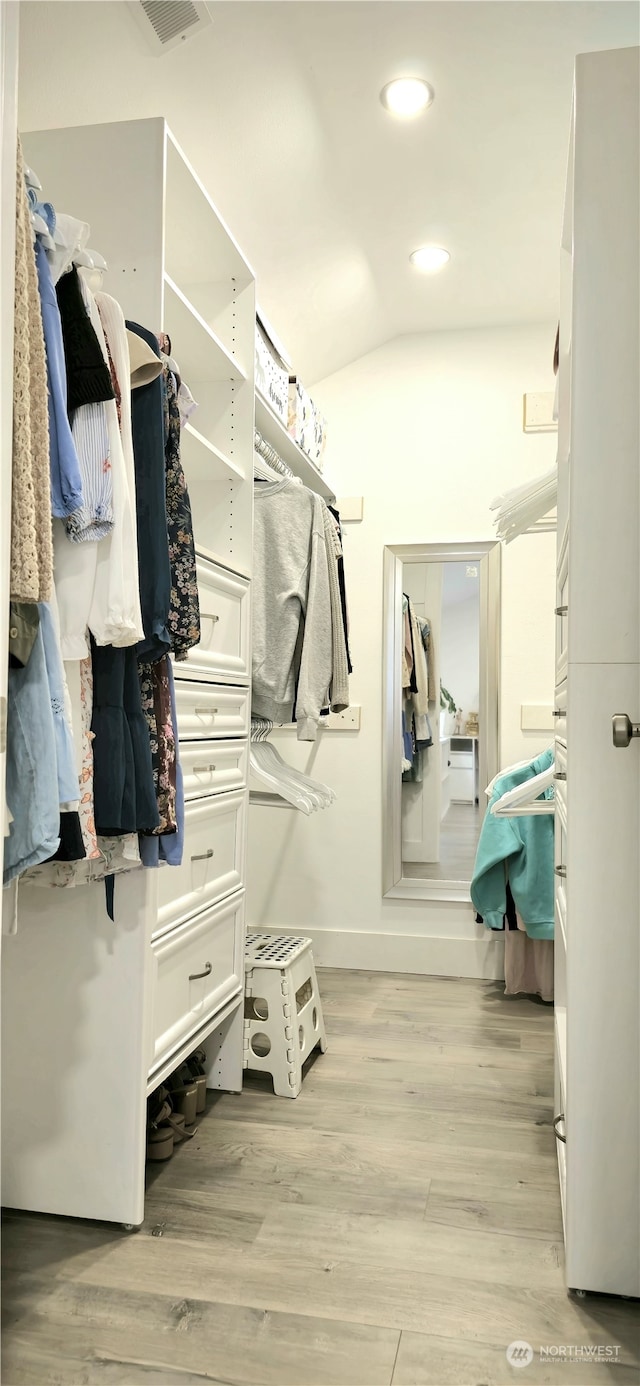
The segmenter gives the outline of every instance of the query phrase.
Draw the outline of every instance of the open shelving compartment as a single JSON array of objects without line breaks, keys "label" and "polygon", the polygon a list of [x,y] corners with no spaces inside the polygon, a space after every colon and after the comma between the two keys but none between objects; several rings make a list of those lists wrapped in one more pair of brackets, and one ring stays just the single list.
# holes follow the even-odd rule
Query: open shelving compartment
[{"label": "open shelving compartment", "polygon": [[328,480],[299,446],[259,391],[255,393],[255,417],[256,427],[265,439],[274,449],[295,475],[311,490],[332,503],[335,499],[335,494]]}]

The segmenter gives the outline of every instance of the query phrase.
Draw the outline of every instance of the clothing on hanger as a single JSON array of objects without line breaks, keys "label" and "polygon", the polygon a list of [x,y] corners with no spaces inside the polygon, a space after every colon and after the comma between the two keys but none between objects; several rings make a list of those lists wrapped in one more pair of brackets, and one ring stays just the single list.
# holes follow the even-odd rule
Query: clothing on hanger
[{"label": "clothing on hanger", "polygon": [[275,723],[290,723],[295,712],[298,740],[315,740],[322,707],[326,704],[332,673],[332,634],[331,601],[323,512],[321,498],[285,477],[281,481],[263,483],[255,489],[253,616],[252,712]]},{"label": "clothing on hanger", "polygon": [[[138,657],[148,662],[160,658],[169,651],[171,644],[168,622],[171,599],[171,573],[167,539],[163,387],[160,377],[134,390],[132,397],[132,426],[136,492],[139,586],[144,635],[137,647]],[[127,321],[126,328],[142,339],[160,361],[160,355],[157,340],[153,333],[138,324]]]},{"label": "clothing on hanger", "polygon": [[46,353],[48,391],[49,455],[52,514],[60,518],[70,517],[82,510],[84,503],[80,465],[68,418],[67,383],[65,358],[59,307],[45,250],[37,240],[35,250]]},{"label": "clothing on hanger", "polygon": [[34,249],[31,237],[28,202],[24,184],[22,151],[19,139],[17,150],[13,389],[13,423],[10,576],[10,599],[18,601],[50,600],[53,578],[53,554],[51,538],[51,509],[46,358]]},{"label": "clothing on hanger", "polygon": [[[526,816],[514,818],[499,818],[488,811],[484,818],[480,834],[471,888],[472,902],[488,928],[501,929],[506,907],[506,871],[516,906],[530,937],[551,939],[554,935],[554,822],[550,815]],[[547,751],[524,767],[498,779],[492,792],[490,807],[506,792],[545,771],[553,764],[553,752]]]},{"label": "clothing on hanger", "polygon": [[199,643],[201,637],[199,604],[192,516],[189,494],[180,456],[180,420],[176,384],[173,374],[165,367],[163,374],[163,395],[165,438],[165,498],[171,582],[168,624],[172,652],[178,661],[186,659],[190,650]]}]

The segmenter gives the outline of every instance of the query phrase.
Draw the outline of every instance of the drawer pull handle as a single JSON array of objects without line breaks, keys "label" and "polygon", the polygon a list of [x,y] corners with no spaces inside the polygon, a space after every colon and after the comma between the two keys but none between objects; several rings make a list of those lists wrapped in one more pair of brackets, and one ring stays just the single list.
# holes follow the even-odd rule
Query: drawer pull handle
[{"label": "drawer pull handle", "polygon": [[554,780],[562,782],[566,782],[567,778],[567,773],[563,771],[559,771],[554,774]]},{"label": "drawer pull handle", "polygon": [[213,623],[217,623],[220,619],[218,615],[201,611],[200,612],[200,618],[203,619],[212,621]]},{"label": "drawer pull handle", "polygon": [[555,615],[559,617],[566,616],[568,613],[568,605],[562,605],[555,608]]},{"label": "drawer pull handle", "polygon": [[219,709],[216,707],[197,707],[195,710],[195,715],[200,716],[212,716],[218,713]]},{"label": "drawer pull handle", "polygon": [[203,971],[196,974],[189,974],[189,981],[201,979],[206,977],[210,975],[212,971],[212,962],[207,962]]},{"label": "drawer pull handle", "polygon": [[552,716],[555,718],[566,718],[567,714],[565,709],[554,709],[552,712]]},{"label": "drawer pull handle", "polygon": [[206,852],[195,854],[191,856],[191,861],[194,862],[200,860],[208,859],[212,858],[214,854],[214,850],[210,847]]},{"label": "drawer pull handle", "polygon": [[566,1135],[560,1133],[558,1129],[558,1125],[560,1122],[565,1123],[565,1114],[562,1113],[554,1118],[553,1125],[556,1139],[566,1144]]},{"label": "drawer pull handle", "polygon": [[197,766],[193,767],[193,773],[196,774],[214,772],[216,768],[215,764],[211,763],[211,764]]},{"label": "drawer pull handle", "polygon": [[555,874],[562,879],[566,879],[567,875],[567,870],[566,866],[562,865],[557,865],[554,869]]}]

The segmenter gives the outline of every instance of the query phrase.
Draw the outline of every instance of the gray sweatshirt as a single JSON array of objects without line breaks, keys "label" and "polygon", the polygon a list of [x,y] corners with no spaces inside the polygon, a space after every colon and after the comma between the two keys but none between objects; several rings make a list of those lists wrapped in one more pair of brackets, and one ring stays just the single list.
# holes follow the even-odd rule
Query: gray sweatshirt
[{"label": "gray sweatshirt", "polygon": [[287,480],[255,484],[253,623],[252,715],[276,722],[291,722],[295,706],[298,740],[315,741],[320,710],[325,706],[332,675],[332,632],[330,591],[322,500],[295,481]]}]

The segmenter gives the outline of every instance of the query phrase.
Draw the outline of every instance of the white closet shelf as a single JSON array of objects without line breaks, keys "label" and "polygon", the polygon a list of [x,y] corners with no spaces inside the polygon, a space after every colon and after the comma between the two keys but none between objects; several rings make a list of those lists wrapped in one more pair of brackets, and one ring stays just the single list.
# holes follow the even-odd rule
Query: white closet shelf
[{"label": "white closet shelf", "polygon": [[259,391],[256,391],[256,427],[262,435],[305,486],[326,500],[335,501],[335,494],[327,480],[311,460],[302,450],[289,433]]},{"label": "white closet shelf", "polygon": [[247,375],[187,297],[169,275],[164,273],[164,326],[170,337],[185,380],[213,382],[231,380],[241,383],[246,381]]},{"label": "white closet shelf", "polygon": [[214,268],[216,278],[227,277],[243,284],[251,283],[255,277],[250,266],[193,167],[169,129],[165,127],[166,143],[166,200],[168,209],[166,227],[168,253],[167,260],[179,282],[200,281],[207,266]]},{"label": "white closet shelf", "polygon": [[181,435],[181,446],[182,458],[187,470],[187,481],[196,480],[212,481],[223,480],[234,477],[245,479],[245,474],[242,468],[207,439],[192,424],[186,423]]}]

